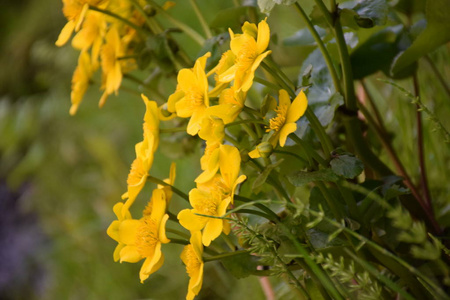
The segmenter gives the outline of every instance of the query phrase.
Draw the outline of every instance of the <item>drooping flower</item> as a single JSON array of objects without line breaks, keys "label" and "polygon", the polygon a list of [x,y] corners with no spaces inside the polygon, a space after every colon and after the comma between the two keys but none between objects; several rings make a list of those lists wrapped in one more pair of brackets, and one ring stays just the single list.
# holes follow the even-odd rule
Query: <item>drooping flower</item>
[{"label": "drooping flower", "polygon": [[129,219],[122,221],[119,227],[119,243],[126,245],[120,250],[119,254],[120,262],[129,262],[134,263],[139,261],[145,259],[140,271],[140,280],[142,282],[161,267],[164,261],[164,256],[161,250],[161,244],[171,242],[166,236],[165,227],[167,221],[169,217],[166,213],[166,201],[164,191],[160,189],[155,189],[152,194],[150,210],[147,208],[141,220]]},{"label": "drooping flower", "polygon": [[209,52],[197,59],[197,61],[192,69],[183,69],[179,71],[177,79],[178,83],[177,90],[168,98],[168,110],[171,112],[176,112],[179,117],[186,118],[191,117],[187,127],[187,133],[194,136],[199,131],[201,122],[205,114],[205,110],[209,106],[208,83],[205,72],[206,60],[211,55]]},{"label": "drooping flower", "polygon": [[100,100],[99,105],[101,108],[106,101],[108,96],[113,93],[117,93],[122,81],[122,71],[121,62],[119,58],[124,56],[124,52],[123,47],[117,28],[114,26],[112,26],[106,35],[106,43],[102,46],[101,51],[101,63],[103,74],[103,84],[105,90]]},{"label": "drooping flower", "polygon": [[91,63],[90,58],[87,52],[83,51],[80,54],[78,61],[78,64],[75,70],[72,78],[71,95],[71,102],[72,104],[70,110],[70,115],[75,115],[78,109],[79,105],[80,105],[89,85],[89,82],[91,78],[93,73],[93,69]]},{"label": "drooping flower", "polygon": [[[223,199],[222,198],[220,193],[212,191],[203,190],[197,188],[190,190],[189,197],[190,204],[194,209],[185,209],[179,212],[177,218],[182,226],[191,231],[198,231],[203,230],[202,235],[202,242],[205,246],[209,246],[212,240],[216,239],[220,235],[224,228],[224,220],[219,218],[213,218],[223,216],[226,212],[226,210],[231,201],[230,197]],[[204,217],[197,214],[205,215]]]},{"label": "drooping flower", "polygon": [[147,180],[148,174],[152,166],[154,158],[153,146],[155,142],[155,138],[152,133],[144,128],[144,140],[135,146],[136,157],[131,166],[131,169],[127,179],[127,192],[122,195],[122,199],[127,199],[123,209],[128,209],[134,202],[136,198],[144,186]]},{"label": "drooping flower", "polygon": [[63,4],[63,13],[68,21],[61,31],[59,36],[55,44],[58,46],[62,46],[67,43],[71,36],[74,31],[78,32],[82,24],[90,6],[100,6],[106,2],[106,0],[62,0]]},{"label": "drooping flower", "polygon": [[127,209],[124,214],[122,210],[123,204],[124,203],[120,202],[114,205],[113,210],[118,220],[113,221],[110,225],[107,230],[107,234],[113,239],[118,242],[118,244],[115,249],[114,252],[113,257],[116,262],[120,259],[120,252],[126,245],[120,240],[119,229],[123,221],[132,219],[130,212]]},{"label": "drooping flower", "polygon": [[297,128],[297,120],[305,113],[307,106],[308,102],[306,96],[303,91],[298,94],[292,103],[291,102],[288,93],[284,90],[279,90],[279,104],[275,110],[277,116],[271,119],[268,127],[267,132],[274,131],[274,134],[270,137],[269,142],[273,145],[274,149],[279,142],[281,147],[284,147],[287,137],[291,133],[295,132]]},{"label": "drooping flower", "polygon": [[202,259],[203,251],[202,239],[200,231],[191,232],[190,244],[185,246],[180,256],[181,259],[186,266],[186,270],[190,278],[188,288],[188,292],[185,300],[193,300],[200,291],[202,286],[203,280],[203,273],[204,263]]},{"label": "drooping flower", "polygon": [[264,58],[272,52],[270,51],[265,51],[268,46],[270,38],[270,29],[265,19],[258,24],[258,27],[252,23],[245,22],[242,28],[243,33],[235,35],[231,29],[229,30],[231,38],[230,46],[232,53],[236,56],[235,64],[217,77],[220,82],[229,82],[234,80],[234,85],[237,91],[241,89],[245,92],[249,90],[253,83],[254,73]]}]

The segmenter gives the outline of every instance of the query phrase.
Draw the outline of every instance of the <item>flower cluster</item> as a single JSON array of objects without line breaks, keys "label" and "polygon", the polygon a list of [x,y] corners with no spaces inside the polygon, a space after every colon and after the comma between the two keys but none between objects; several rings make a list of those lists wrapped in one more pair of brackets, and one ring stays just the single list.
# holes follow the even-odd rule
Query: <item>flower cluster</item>
[{"label": "flower cluster", "polygon": [[[257,68],[271,52],[268,48],[271,31],[265,19],[258,25],[247,22],[242,26],[242,33],[234,33],[230,28],[230,49],[223,54],[218,63],[207,71],[208,59],[212,56],[209,52],[198,58],[192,68],[184,68],[178,72],[176,89],[168,98],[167,102],[160,105],[141,94],[146,108],[143,125],[143,139],[135,145],[136,157],[131,165],[127,181],[127,190],[113,209],[118,219],[111,223],[107,231],[108,235],[118,243],[114,253],[114,261],[135,263],[144,260],[140,273],[140,281],[144,281],[164,264],[163,245],[171,241],[166,235],[166,224],[169,218],[189,231],[191,237],[188,245],[184,247],[181,257],[190,278],[187,299],[193,299],[200,291],[203,279],[203,250],[223,233],[227,235],[232,231],[229,222],[223,217],[234,204],[234,197],[240,184],[246,180],[246,176],[241,174],[241,150],[226,141],[226,127],[235,123],[246,104],[247,94],[252,86]],[[118,91],[124,71],[133,68],[134,60],[123,59],[133,53],[132,42],[137,36],[136,30],[102,12],[108,11],[139,26],[143,21],[127,1],[88,0],[74,1],[64,0],[64,12],[68,20],[57,41],[58,46],[66,43],[75,30],[72,46],[81,50],[79,61],[72,80],[72,100],[71,115],[76,112],[94,71],[101,66],[104,92],[99,105],[104,105],[107,96]],[[187,119],[186,133],[204,140],[204,153],[199,162],[202,170],[195,179],[196,187],[190,191],[187,197],[191,207],[180,211],[177,215],[169,213],[170,200],[174,191],[175,165],[171,167],[169,179],[163,181],[153,190],[151,198],[139,219],[133,217],[130,210],[149,178],[155,154],[160,142],[160,123],[176,118]],[[281,90],[275,117],[269,121],[267,130],[274,133],[265,137],[273,147],[284,146],[287,136],[296,130],[296,122],[305,111],[307,103],[305,95],[301,92],[292,104],[286,91]],[[254,159],[259,156],[257,148],[248,154]]]}]

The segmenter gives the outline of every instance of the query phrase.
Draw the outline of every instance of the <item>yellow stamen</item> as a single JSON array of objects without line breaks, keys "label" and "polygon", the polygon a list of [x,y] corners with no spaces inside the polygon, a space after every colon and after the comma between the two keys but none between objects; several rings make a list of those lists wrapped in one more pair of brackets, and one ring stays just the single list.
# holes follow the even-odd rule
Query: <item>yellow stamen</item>
[{"label": "yellow stamen", "polygon": [[154,253],[155,247],[158,241],[157,231],[158,233],[158,227],[155,221],[149,216],[144,216],[138,229],[138,232],[136,238],[135,244],[139,253],[143,257],[151,257]]}]

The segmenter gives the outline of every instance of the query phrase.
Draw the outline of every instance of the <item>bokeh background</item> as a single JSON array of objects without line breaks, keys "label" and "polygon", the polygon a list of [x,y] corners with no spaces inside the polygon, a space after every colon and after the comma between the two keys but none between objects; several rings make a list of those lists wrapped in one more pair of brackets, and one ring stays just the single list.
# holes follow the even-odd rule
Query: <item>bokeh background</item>
[{"label": "bokeh background", "polygon": [[[140,264],[113,263],[112,254],[116,243],[106,235],[106,229],[115,217],[111,209],[126,189],[126,180],[130,164],[134,157],[134,145],[142,139],[142,120],[145,108],[135,85],[124,84],[131,92],[121,91],[118,97],[111,97],[103,109],[99,110],[97,104],[101,94],[97,84],[90,88],[76,116],[70,117],[70,81],[77,62],[77,52],[68,45],[58,49],[54,43],[65,21],[61,11],[62,3],[57,0],[2,0],[0,13],[0,299],[181,299],[185,297],[188,279],[185,269],[178,257],[183,246],[170,244],[165,247],[167,255],[166,264],[143,285],[138,278]],[[416,180],[418,173],[414,144],[414,107],[394,89],[374,80],[368,83],[388,125],[395,135],[394,144],[402,154],[401,159]],[[193,187],[193,174],[199,174],[198,160],[201,146],[187,138],[181,143],[168,143],[158,151],[152,174],[160,178],[167,178],[170,162],[175,161],[178,167],[176,186],[185,192]],[[258,277],[234,280],[220,264],[209,263],[200,299],[264,299]],[[425,122],[425,137],[430,184],[433,194],[442,207],[447,206],[449,162],[448,145],[443,144],[439,134],[432,133],[432,125]],[[448,124],[449,100],[426,64],[420,64],[424,71],[420,73],[424,102]],[[273,11],[269,23],[273,31],[279,32],[278,40],[291,35],[303,25],[288,7],[279,7]],[[296,66],[312,51],[313,47],[290,47],[287,56],[273,44],[275,60],[285,65],[293,63],[282,59],[297,51]],[[442,47],[430,55],[445,78],[450,78],[448,47]],[[199,1],[207,20],[212,20],[215,12],[233,5],[232,1]],[[186,14],[188,1],[179,1],[170,13],[201,31],[199,24],[191,14]],[[295,297],[284,280],[272,279],[277,298],[284,299]],[[187,49],[190,56],[195,58],[200,49],[193,45]],[[447,211],[438,217],[443,222],[450,223]],[[151,195],[148,185],[142,194]],[[173,79],[168,85],[168,89],[174,89]],[[141,203],[145,206],[146,196],[141,196]]]}]

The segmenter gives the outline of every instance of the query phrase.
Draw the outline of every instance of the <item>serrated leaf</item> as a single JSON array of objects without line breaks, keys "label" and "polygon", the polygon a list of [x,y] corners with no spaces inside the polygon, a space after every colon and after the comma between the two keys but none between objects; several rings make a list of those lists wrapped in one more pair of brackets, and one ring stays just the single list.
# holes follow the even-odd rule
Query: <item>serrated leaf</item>
[{"label": "serrated leaf", "polygon": [[397,57],[392,66],[391,73],[394,75],[413,63],[426,54],[432,51],[438,47],[450,41],[450,23],[447,18],[450,14],[450,0],[428,0],[426,4],[426,15],[427,25],[425,29],[417,38],[410,47]]},{"label": "serrated leaf", "polygon": [[339,155],[335,157],[330,161],[331,169],[337,174],[349,179],[352,179],[359,175],[363,171],[364,167],[363,162],[353,155],[346,154],[344,155]]},{"label": "serrated leaf", "polygon": [[298,187],[306,184],[310,182],[322,181],[333,182],[337,181],[340,178],[330,169],[323,169],[318,171],[306,172],[300,171],[286,177],[288,178],[288,179],[293,185]]},{"label": "serrated leaf", "polygon": [[235,277],[239,279],[247,277],[253,273],[256,269],[258,264],[254,256],[253,256],[248,253],[241,253],[243,254],[236,255],[229,257],[224,258],[220,260],[224,267]]}]

